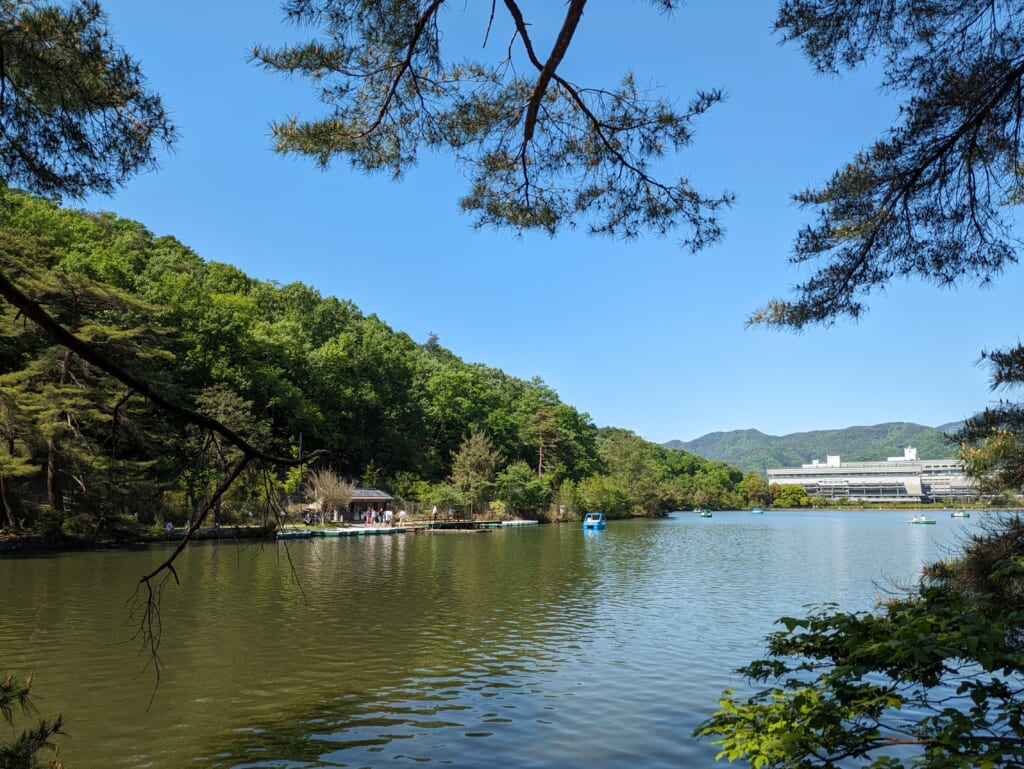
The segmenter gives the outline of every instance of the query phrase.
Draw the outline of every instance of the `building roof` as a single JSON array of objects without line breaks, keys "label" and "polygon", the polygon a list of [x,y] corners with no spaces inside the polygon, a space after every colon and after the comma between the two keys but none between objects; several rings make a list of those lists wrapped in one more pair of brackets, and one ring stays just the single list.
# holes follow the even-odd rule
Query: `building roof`
[{"label": "building roof", "polygon": [[385,492],[377,489],[360,488],[356,488],[351,497],[351,502],[365,502],[388,501],[394,498]]}]

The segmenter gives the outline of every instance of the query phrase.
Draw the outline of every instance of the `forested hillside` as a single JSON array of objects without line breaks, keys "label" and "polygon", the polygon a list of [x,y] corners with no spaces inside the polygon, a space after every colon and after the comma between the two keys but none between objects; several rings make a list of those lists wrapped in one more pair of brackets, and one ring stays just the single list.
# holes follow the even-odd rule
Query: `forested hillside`
[{"label": "forested hillside", "polygon": [[[250,443],[282,457],[324,450],[319,466],[351,481],[386,489],[411,507],[435,504],[462,514],[504,512],[544,517],[572,516],[585,509],[600,509],[612,516],[651,514],[695,506],[732,507],[763,501],[763,487],[749,489],[736,468],[644,441],[627,430],[596,427],[588,415],[565,403],[539,377],[527,382],[481,363],[467,363],[433,337],[419,343],[346,300],[321,296],[312,286],[259,281],[226,264],[207,261],[172,237],[155,237],[144,225],[112,215],[69,210],[22,193],[8,192],[0,203],[0,253],[6,274],[23,287],[59,322],[176,403],[214,417]],[[226,477],[236,449],[195,426],[186,427],[50,338],[5,304],[0,337],[0,424],[7,449],[0,454],[0,493],[5,527],[90,536],[98,532],[188,520]],[[238,477],[216,511],[221,521],[242,520],[256,509],[278,509],[299,494],[305,473],[295,472]]]},{"label": "forested hillside", "polygon": [[669,448],[686,450],[712,460],[726,462],[746,472],[754,471],[762,473],[769,467],[797,467],[816,458],[824,460],[827,455],[840,455],[844,461],[880,461],[892,456],[902,456],[904,447],[915,446],[921,458],[957,458],[959,446],[945,437],[960,427],[960,423],[951,423],[933,428],[911,423],[897,422],[830,430],[811,431],[778,436],[767,435],[756,430],[741,430],[711,433],[689,442],[674,440],[664,445]]}]

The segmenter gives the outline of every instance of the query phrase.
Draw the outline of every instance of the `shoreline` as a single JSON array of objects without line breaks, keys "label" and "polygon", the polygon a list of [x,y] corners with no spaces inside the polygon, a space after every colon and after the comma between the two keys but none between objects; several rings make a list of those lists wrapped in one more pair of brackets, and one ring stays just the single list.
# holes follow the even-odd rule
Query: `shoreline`
[{"label": "shoreline", "polygon": [[[304,527],[291,526],[280,528],[270,525],[256,526],[234,525],[200,528],[189,538],[195,541],[263,541],[272,542],[281,540],[403,533],[414,533],[484,532],[502,528],[501,521],[454,521],[446,522],[409,523],[400,527],[366,527],[359,524],[341,527]],[[169,531],[141,533],[129,538],[92,541],[71,538],[61,539],[34,534],[0,534],[0,555],[37,554],[142,548],[154,545],[180,543],[185,527],[177,527]],[[927,506],[873,507],[847,506],[818,508],[766,508],[764,513],[781,512],[815,513],[828,511],[852,513],[886,511],[897,513],[919,511],[935,513],[961,509],[982,514],[1023,514],[1024,508],[959,508]],[[749,510],[729,511],[724,510],[715,512],[749,512]],[[691,511],[672,511],[685,514]],[[520,522],[508,522],[512,526]]]}]

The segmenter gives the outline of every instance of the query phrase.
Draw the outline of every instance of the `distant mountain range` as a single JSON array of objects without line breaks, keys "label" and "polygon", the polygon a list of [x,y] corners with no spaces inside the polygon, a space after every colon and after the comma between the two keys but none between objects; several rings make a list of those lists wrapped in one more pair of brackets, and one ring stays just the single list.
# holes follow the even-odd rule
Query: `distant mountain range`
[{"label": "distant mountain range", "polygon": [[957,458],[959,447],[944,436],[961,427],[959,422],[931,427],[901,421],[870,426],[861,426],[842,429],[813,431],[777,436],[768,435],[752,429],[710,433],[691,441],[674,440],[664,444],[667,448],[684,450],[712,460],[725,462],[743,470],[764,472],[769,467],[797,467],[814,459],[824,460],[827,455],[840,455],[843,461],[881,461],[893,456],[902,456],[904,447],[916,446],[918,457],[924,459]]}]

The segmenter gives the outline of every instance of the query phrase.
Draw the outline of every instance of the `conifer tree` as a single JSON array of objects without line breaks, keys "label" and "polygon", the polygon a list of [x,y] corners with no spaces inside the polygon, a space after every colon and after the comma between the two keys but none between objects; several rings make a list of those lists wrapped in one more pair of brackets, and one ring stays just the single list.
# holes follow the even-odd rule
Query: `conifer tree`
[{"label": "conifer tree", "polygon": [[0,0],[0,180],[46,195],[82,197],[90,191],[109,193],[139,170],[155,166],[157,151],[173,142],[176,130],[163,109],[160,97],[148,91],[138,64],[118,47],[108,31],[99,3],[94,0],[78,0],[64,5],[38,0]]},{"label": "conifer tree", "polygon": [[[255,45],[253,61],[274,72],[308,79],[326,108],[325,116],[309,119],[290,118],[272,126],[277,151],[308,156],[324,167],[342,157],[358,169],[401,177],[425,149],[452,153],[470,178],[470,188],[460,202],[480,226],[554,232],[583,223],[594,233],[623,237],[682,229],[684,242],[694,250],[719,239],[723,233],[718,213],[733,200],[729,193],[710,197],[698,191],[684,178],[662,180],[653,169],[665,154],[691,145],[696,120],[724,97],[718,89],[701,90],[681,109],[642,86],[628,71],[615,85],[591,85],[573,81],[563,74],[563,61],[583,22],[587,0],[569,0],[550,51],[540,49],[541,37],[517,0],[490,4],[478,17],[477,46],[463,50],[452,43],[459,35],[446,35],[453,14],[471,15],[478,7],[441,0],[286,0],[283,5],[290,22],[318,33],[313,41],[277,49]],[[680,4],[674,0],[650,0],[666,13]],[[480,45],[492,56],[480,59]]]},{"label": "conifer tree", "polygon": [[[63,764],[56,755],[56,747],[52,739],[62,733],[62,718],[58,716],[52,720],[41,719],[36,726],[23,732],[11,742],[0,742],[0,765],[6,769],[62,769]],[[17,708],[23,712],[29,710],[31,706],[29,694],[32,684],[31,676],[23,683],[19,683],[13,676],[9,674],[0,679],[0,720],[13,727],[15,720],[14,713]],[[38,756],[43,750],[54,751],[56,757],[44,763]]]}]

